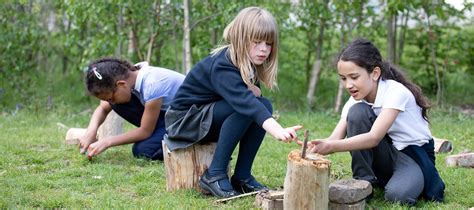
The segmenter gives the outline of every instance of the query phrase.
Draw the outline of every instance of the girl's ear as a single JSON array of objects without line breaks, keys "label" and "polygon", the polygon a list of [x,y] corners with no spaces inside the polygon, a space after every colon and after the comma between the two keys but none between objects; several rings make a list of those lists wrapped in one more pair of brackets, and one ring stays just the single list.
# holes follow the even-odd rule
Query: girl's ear
[{"label": "girl's ear", "polygon": [[374,81],[378,81],[381,75],[381,71],[380,66],[379,68],[378,66],[374,68],[371,74],[371,79]]},{"label": "girl's ear", "polygon": [[127,85],[127,82],[124,80],[117,80],[116,83],[117,88],[119,86]]}]

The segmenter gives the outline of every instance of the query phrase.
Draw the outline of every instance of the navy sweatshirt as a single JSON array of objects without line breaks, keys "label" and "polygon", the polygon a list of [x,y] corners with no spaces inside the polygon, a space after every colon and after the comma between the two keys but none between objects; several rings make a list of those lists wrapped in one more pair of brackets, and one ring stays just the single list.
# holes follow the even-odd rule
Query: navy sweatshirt
[{"label": "navy sweatshirt", "polygon": [[187,75],[183,83],[177,92],[173,101],[171,102],[170,107],[175,110],[187,110],[194,104],[198,106],[212,103],[217,101],[224,100],[238,113],[253,119],[258,125],[262,126],[263,122],[271,117],[271,114],[265,107],[253,94],[247,87],[241,77],[239,69],[231,62],[227,55],[227,48],[215,55],[207,57],[194,66]]}]

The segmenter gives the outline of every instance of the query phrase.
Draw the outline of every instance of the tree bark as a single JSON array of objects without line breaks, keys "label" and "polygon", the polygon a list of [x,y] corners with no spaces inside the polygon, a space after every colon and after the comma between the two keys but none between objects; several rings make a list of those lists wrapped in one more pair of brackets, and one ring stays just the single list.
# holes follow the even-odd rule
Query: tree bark
[{"label": "tree bark", "polygon": [[407,8],[407,11],[403,14],[402,18],[403,24],[401,27],[401,30],[399,34],[398,43],[398,47],[396,59],[398,64],[402,63],[401,62],[402,57],[404,48],[404,42],[406,34],[408,21],[409,17],[409,11]]},{"label": "tree bark", "polygon": [[338,113],[342,104],[342,101],[344,89],[344,85],[342,81],[343,80],[339,80],[339,84],[338,86],[336,100],[335,99],[334,113]]},{"label": "tree bark", "polygon": [[183,39],[184,57],[183,67],[186,74],[190,71],[192,63],[192,59],[190,39],[190,29],[189,4],[189,0],[183,0],[184,10],[184,25],[183,27],[184,35]]},{"label": "tree bark", "polygon": [[188,189],[193,188],[200,191],[199,182],[200,177],[209,166],[213,158],[217,144],[213,142],[205,144],[196,144],[183,149],[178,149],[171,152],[163,140],[164,162],[164,167],[165,165],[167,191],[173,191],[179,189]]},{"label": "tree bark", "polygon": [[433,31],[432,30],[430,20],[430,16],[426,8],[425,9],[426,17],[427,17],[428,37],[429,44],[430,50],[430,55],[432,62],[432,64],[435,70],[435,73],[437,85],[436,100],[436,104],[440,106],[441,105],[442,93],[442,86],[440,78],[440,75],[438,67],[436,60],[436,51],[434,43],[435,41],[435,36]]},{"label": "tree bark", "polygon": [[[323,18],[322,17],[321,22],[319,28],[319,34],[317,42],[316,54],[316,58],[312,66],[311,76],[308,88],[307,97],[308,109],[312,109],[314,105],[314,100],[315,96],[314,94],[316,91],[317,86],[318,82],[321,72],[321,56],[323,47],[324,37],[325,23],[325,19]],[[326,1],[326,6],[328,2],[329,1]]]},{"label": "tree bark", "polygon": [[396,58],[396,21],[397,15],[393,14],[389,14],[386,27],[387,27],[387,44],[388,42],[387,51],[387,59],[391,62],[396,64],[397,62],[395,56]]},{"label": "tree bark", "polygon": [[304,159],[301,158],[301,154],[299,150],[293,150],[288,156],[288,162],[287,171],[284,184],[284,199],[283,201],[284,209],[328,209],[329,199],[330,166],[330,161],[323,158],[317,155],[309,155]]}]

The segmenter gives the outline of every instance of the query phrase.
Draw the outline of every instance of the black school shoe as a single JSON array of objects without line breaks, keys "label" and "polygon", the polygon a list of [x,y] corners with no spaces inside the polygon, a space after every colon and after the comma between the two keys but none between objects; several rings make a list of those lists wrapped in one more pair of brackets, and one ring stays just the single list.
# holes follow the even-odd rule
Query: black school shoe
[{"label": "black school shoe", "polygon": [[207,169],[199,180],[199,186],[205,191],[211,192],[214,196],[218,197],[225,198],[236,196],[240,194],[241,193],[239,193],[233,189],[229,191],[223,190],[219,185],[218,181],[222,179],[228,179],[228,178],[227,174],[224,174],[211,177],[208,173]]},{"label": "black school shoe", "polygon": [[239,192],[240,193],[246,193],[263,190],[267,190],[269,189],[265,186],[256,181],[256,179],[251,175],[250,177],[244,180],[237,180],[233,175],[231,178],[231,184],[235,190]]}]

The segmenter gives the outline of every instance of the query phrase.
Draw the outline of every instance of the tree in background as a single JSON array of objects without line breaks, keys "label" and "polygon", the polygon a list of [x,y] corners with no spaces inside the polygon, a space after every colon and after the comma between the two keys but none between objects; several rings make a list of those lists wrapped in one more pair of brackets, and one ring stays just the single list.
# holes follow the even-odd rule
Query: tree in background
[{"label": "tree in background", "polygon": [[[344,97],[341,85],[337,92],[339,80],[334,71],[333,57],[353,38],[365,37],[374,41],[386,53],[385,57],[404,68],[411,79],[416,81],[429,96],[436,97],[437,103],[474,104],[470,83],[473,82],[473,19],[464,15],[464,11],[472,11],[472,3],[466,2],[463,11],[456,10],[444,1],[407,1],[402,3],[395,1],[343,1],[339,0],[317,1],[268,2],[247,0],[234,2],[187,0],[189,13],[189,57],[199,61],[221,42],[223,29],[233,15],[242,8],[255,5],[267,8],[275,16],[280,27],[281,48],[280,53],[279,91],[275,93],[264,90],[264,94],[271,98],[280,109],[298,109],[306,107],[314,109],[326,109],[332,107],[338,112]],[[8,1],[0,4],[0,56],[0,102],[3,112],[24,106],[39,111],[45,107],[50,110],[57,104],[83,104],[91,99],[85,95],[82,80],[82,71],[89,61],[103,56],[118,56],[134,62],[145,60],[153,64],[183,72],[193,65],[191,59],[185,59],[186,48],[180,43],[185,37],[184,23],[186,6],[184,1],[142,0],[72,1],[25,0],[21,1]]]}]

